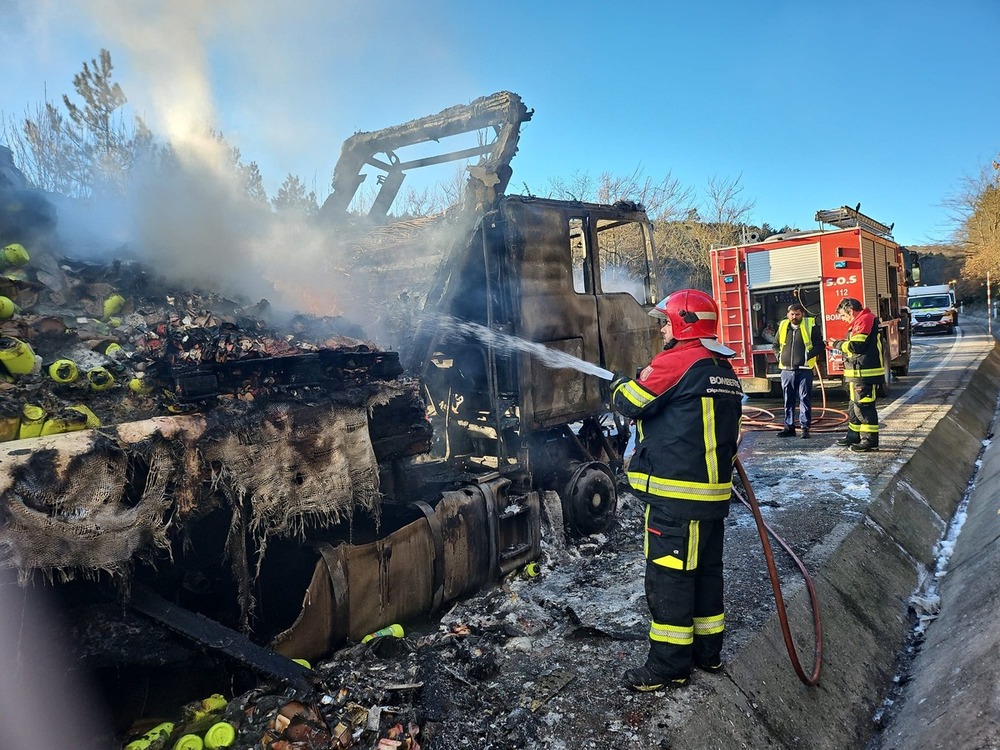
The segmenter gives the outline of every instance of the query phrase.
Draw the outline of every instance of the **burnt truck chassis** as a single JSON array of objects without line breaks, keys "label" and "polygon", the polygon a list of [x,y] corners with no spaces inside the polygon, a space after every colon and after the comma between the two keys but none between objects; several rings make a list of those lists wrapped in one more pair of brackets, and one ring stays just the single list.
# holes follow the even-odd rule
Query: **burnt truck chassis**
[{"label": "burnt truck chassis", "polygon": [[[140,510],[151,493],[160,499],[145,511],[160,520],[106,560],[57,556],[38,568],[18,565],[22,580],[68,579],[68,603],[92,602],[94,589],[117,596],[98,613],[98,622],[129,601],[130,586],[141,587],[144,613],[210,650],[219,650],[261,673],[269,659],[229,647],[214,628],[231,628],[290,658],[315,659],[386,624],[428,616],[446,602],[478,590],[540,556],[543,513],[556,532],[584,535],[599,532],[613,520],[617,502],[616,482],[630,427],[610,412],[608,383],[573,369],[557,369],[454,324],[475,323],[497,334],[537,342],[613,371],[631,372],[659,340],[647,308],[654,300],[651,233],[642,207],[623,203],[612,206],[504,195],[521,125],[532,116],[515,94],[501,93],[384,131],[358,134],[344,144],[331,195],[320,212],[340,241],[360,249],[356,279],[364,295],[402,307],[399,367],[391,353],[324,352],[277,361],[172,370],[178,400],[197,405],[236,385],[246,373],[329,390],[319,404],[279,403],[234,421],[212,411],[99,430],[8,444],[8,475],[23,479],[42,455],[59,457],[55,475],[64,482],[84,456],[98,448],[114,455],[108,465],[123,472],[129,485],[118,498]],[[460,204],[422,223],[385,221],[385,214],[408,169],[479,155]],[[581,244],[595,248],[625,225],[646,262],[641,301],[628,292],[603,290],[601,257],[573,250]],[[161,665],[166,649],[129,647],[130,629],[118,641],[89,620],[72,626],[80,634],[95,626],[104,636],[85,648],[94,665],[112,665],[121,654]],[[479,130],[481,146],[405,162],[395,154],[397,148]],[[361,220],[347,211],[366,165],[388,172],[370,214]],[[270,444],[287,464],[270,479],[286,485],[263,491],[253,472]],[[178,607],[214,620],[201,638],[171,613]],[[341,465],[335,478],[315,457],[340,465],[349,449],[363,466]],[[339,441],[361,428],[356,416],[363,411],[367,438],[347,448]],[[170,467],[164,479],[154,468],[157,460]],[[303,474],[316,470],[326,481],[311,481]],[[244,467],[236,480],[225,462]],[[365,360],[370,369],[358,375],[356,360]]]}]

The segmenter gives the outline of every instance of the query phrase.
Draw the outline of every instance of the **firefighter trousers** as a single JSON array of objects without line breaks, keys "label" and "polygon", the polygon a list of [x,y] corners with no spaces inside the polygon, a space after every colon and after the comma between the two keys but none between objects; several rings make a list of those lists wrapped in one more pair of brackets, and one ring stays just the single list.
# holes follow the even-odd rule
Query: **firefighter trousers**
[{"label": "firefighter trousers", "polygon": [[651,620],[649,635],[650,651],[646,665],[660,676],[669,678],[689,674],[693,663],[712,667],[720,663],[724,629],[723,590],[723,561],[724,519],[696,520],[675,518],[658,506],[647,505],[644,550],[646,558],[645,589]]},{"label": "firefighter trousers", "polygon": [[872,384],[866,384],[858,382],[852,382],[849,387],[850,395],[848,410],[848,441],[855,443],[865,440],[869,445],[877,446],[879,442],[879,422],[876,403],[876,386]]}]

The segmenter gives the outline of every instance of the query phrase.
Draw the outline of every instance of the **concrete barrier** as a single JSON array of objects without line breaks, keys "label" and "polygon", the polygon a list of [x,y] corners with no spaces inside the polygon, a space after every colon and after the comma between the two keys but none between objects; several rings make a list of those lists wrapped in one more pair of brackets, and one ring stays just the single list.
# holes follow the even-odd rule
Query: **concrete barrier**
[{"label": "concrete barrier", "polygon": [[[824,661],[819,686],[803,686],[790,667],[777,617],[746,644],[726,669],[728,679],[702,681],[706,694],[691,719],[674,724],[669,747],[700,748],[798,748],[814,750],[855,750],[866,747],[877,731],[873,717],[891,687],[898,661],[911,629],[907,604],[922,575],[933,571],[937,546],[975,471],[984,438],[994,416],[1000,384],[1000,351],[993,347],[948,410],[894,475],[886,477],[864,519],[847,534],[813,578],[822,610]],[[979,624],[993,632],[981,640],[981,649],[1000,641],[1000,628],[996,628],[1000,561],[994,558],[988,576],[971,551],[953,563],[965,572],[956,585],[980,588],[989,577],[993,595],[981,597],[994,609],[982,622],[962,621],[960,632],[943,634],[940,649],[956,652]],[[790,623],[805,672],[813,663],[812,616],[804,587],[786,598]],[[977,518],[989,520],[988,529],[976,534],[968,546],[996,546],[1000,530],[995,501],[992,512],[977,509]],[[990,683],[990,693],[979,701],[997,717],[997,682],[978,648],[970,650],[970,661],[979,657],[979,678]],[[923,744],[919,747],[980,748],[989,745],[949,743]],[[989,464],[990,476],[1000,475],[1000,452]],[[930,676],[929,692],[942,688],[941,676]]]},{"label": "concrete barrier", "polygon": [[993,439],[985,450],[967,508],[964,523],[955,544],[940,591],[940,615],[930,626],[922,648],[913,665],[913,677],[903,695],[900,708],[882,738],[880,750],[932,750],[936,748],[1000,748],[1000,673],[997,668],[1000,640],[1000,545],[1000,442]]}]

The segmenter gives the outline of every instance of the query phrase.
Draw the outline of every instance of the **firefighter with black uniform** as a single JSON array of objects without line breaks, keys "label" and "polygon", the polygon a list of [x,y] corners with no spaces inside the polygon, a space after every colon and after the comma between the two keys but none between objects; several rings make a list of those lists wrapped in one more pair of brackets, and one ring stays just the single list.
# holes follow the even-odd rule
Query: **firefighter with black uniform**
[{"label": "firefighter with black uniform", "polygon": [[853,298],[845,298],[836,309],[841,318],[849,324],[848,337],[843,340],[833,340],[830,345],[833,349],[842,352],[844,359],[844,379],[849,391],[848,433],[836,443],[856,452],[866,452],[878,449],[879,439],[878,415],[876,404],[876,386],[885,378],[884,357],[879,321],[872,311]]},{"label": "firefighter with black uniform", "polygon": [[661,331],[664,347],[634,380],[619,375],[612,383],[612,404],[617,411],[636,422],[637,444],[626,473],[634,494],[646,503],[644,544],[646,597],[651,617],[649,654],[644,665],[625,671],[625,683],[639,692],[685,685],[693,665],[713,673],[723,668],[721,654],[724,630],[723,587],[723,554],[724,520],[729,513],[733,468],[739,439],[743,393],[739,381],[727,358],[735,353],[717,341],[718,309],[712,297],[698,290],[680,290],[660,302],[649,314],[665,321]]}]

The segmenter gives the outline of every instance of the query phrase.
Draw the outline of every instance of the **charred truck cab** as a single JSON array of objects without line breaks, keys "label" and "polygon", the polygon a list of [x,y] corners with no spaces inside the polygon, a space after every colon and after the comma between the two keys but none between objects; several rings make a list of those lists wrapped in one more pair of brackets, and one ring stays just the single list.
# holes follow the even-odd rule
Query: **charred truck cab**
[{"label": "charred truck cab", "polygon": [[[837,229],[779,234],[758,242],[711,250],[710,258],[714,295],[721,311],[720,340],[737,352],[731,361],[748,394],[770,394],[781,380],[773,350],[774,334],[790,302],[801,302],[808,315],[821,322],[824,340],[843,339],[848,328],[835,311],[843,298],[856,298],[879,318],[886,365],[881,391],[888,392],[892,375],[908,374],[911,334],[903,250],[891,238],[891,228],[846,206],[838,209],[817,211],[816,220]],[[842,382],[844,364],[840,353],[829,350],[819,363],[821,377],[828,382]]]},{"label": "charred truck cab", "polygon": [[[590,373],[553,363],[522,346],[525,341],[614,372],[634,369],[636,356],[653,348],[657,331],[647,313],[656,296],[652,285],[650,232],[643,212],[635,205],[606,206],[506,196],[483,219],[474,236],[471,251],[453,271],[446,285],[455,291],[437,305],[438,313],[422,331],[428,338],[421,364],[426,388],[434,407],[436,432],[446,441],[445,457],[468,467],[470,462],[510,476],[519,476],[526,485],[560,493],[567,525],[577,533],[588,534],[604,529],[615,510],[614,475],[628,439],[628,427],[608,412],[609,384]],[[633,275],[628,277],[618,258],[631,258]]]}]

